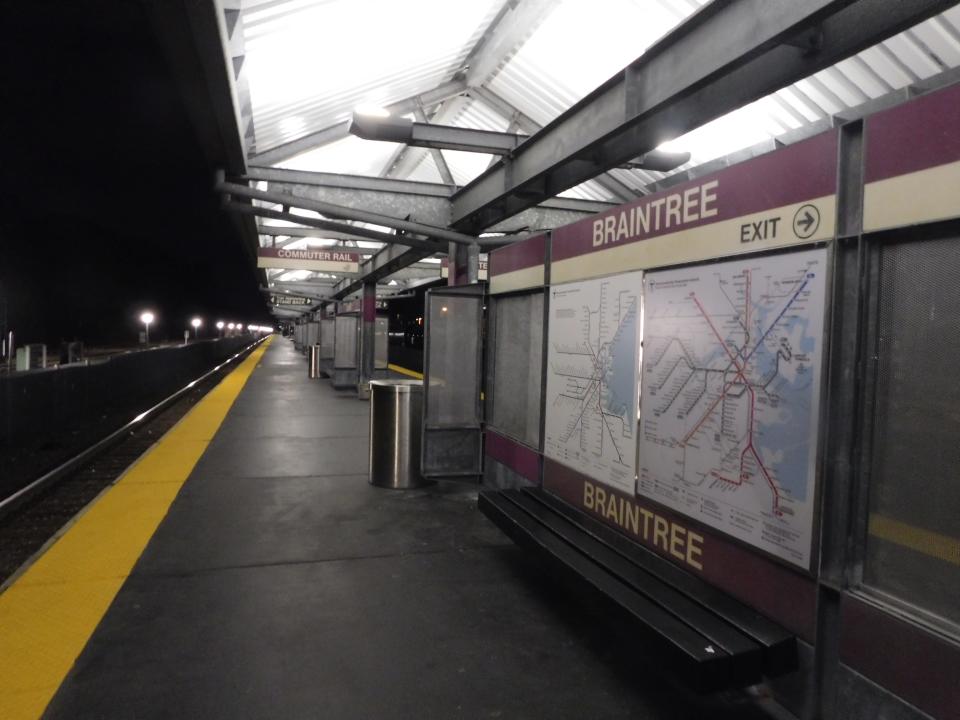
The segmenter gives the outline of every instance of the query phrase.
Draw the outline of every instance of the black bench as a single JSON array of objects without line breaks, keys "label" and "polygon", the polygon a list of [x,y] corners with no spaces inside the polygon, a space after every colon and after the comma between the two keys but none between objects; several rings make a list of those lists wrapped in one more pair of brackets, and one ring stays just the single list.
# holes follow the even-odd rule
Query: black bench
[{"label": "black bench", "polygon": [[692,574],[640,546],[604,524],[538,488],[520,490],[484,490],[479,494],[478,508],[519,545],[533,551],[551,567],[600,596],[637,621],[634,625],[658,665],[675,674],[691,687],[702,692],[743,687],[797,668],[797,641],[792,633]]}]

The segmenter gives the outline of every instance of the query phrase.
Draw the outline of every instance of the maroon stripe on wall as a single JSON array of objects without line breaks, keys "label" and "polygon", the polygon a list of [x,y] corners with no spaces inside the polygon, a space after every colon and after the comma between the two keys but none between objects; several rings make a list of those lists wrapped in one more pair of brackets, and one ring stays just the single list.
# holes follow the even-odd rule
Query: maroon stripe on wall
[{"label": "maroon stripe on wall", "polygon": [[504,465],[531,482],[539,484],[540,480],[539,454],[525,445],[487,429],[485,443],[485,454]]},{"label": "maroon stripe on wall", "polygon": [[955,85],[871,116],[865,122],[865,182],[872,182],[960,160],[960,85]]},{"label": "maroon stripe on wall", "polygon": [[538,235],[524,240],[492,251],[489,255],[489,278],[517,270],[543,265],[545,261],[546,235]]},{"label": "maroon stripe on wall", "polygon": [[[808,139],[640,199],[552,231],[551,259],[556,261],[713,223],[836,193],[837,175],[838,131],[832,130]],[[707,207],[716,213],[708,217],[665,226],[665,219],[656,230],[651,224],[649,232],[640,230],[637,235],[608,244],[593,245],[594,222],[609,217],[619,218],[622,211],[650,206],[649,212],[654,213],[659,203],[662,218],[664,211],[664,202],[669,196],[684,198],[686,192],[690,190],[691,211],[697,213],[701,197],[697,189],[706,186],[704,191],[716,196]]]},{"label": "maroon stripe on wall", "polygon": [[585,476],[548,458],[544,458],[543,487],[567,502],[595,517],[686,570],[693,572],[812,643],[814,639],[816,622],[816,585],[814,580],[725,539],[703,526],[642,497],[633,497],[591,480],[606,491],[633,502],[682,527],[692,529],[703,536],[702,572],[679,562],[663,549],[609,521],[600,513],[584,508],[583,501]]},{"label": "maroon stripe on wall", "polygon": [[843,663],[927,713],[941,720],[960,717],[960,646],[899,618],[855,597],[843,596],[841,607],[840,656]]},{"label": "maroon stripe on wall", "polygon": [[364,297],[362,301],[362,314],[364,322],[375,322],[376,318],[376,297]]}]

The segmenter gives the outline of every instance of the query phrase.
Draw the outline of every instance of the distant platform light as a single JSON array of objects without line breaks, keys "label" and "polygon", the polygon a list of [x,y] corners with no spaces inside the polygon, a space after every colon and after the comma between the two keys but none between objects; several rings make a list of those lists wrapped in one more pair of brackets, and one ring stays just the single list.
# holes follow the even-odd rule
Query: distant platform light
[{"label": "distant platform light", "polygon": [[149,344],[149,328],[150,324],[154,322],[155,317],[154,313],[150,311],[146,311],[140,314],[140,321],[145,325],[144,341]]}]

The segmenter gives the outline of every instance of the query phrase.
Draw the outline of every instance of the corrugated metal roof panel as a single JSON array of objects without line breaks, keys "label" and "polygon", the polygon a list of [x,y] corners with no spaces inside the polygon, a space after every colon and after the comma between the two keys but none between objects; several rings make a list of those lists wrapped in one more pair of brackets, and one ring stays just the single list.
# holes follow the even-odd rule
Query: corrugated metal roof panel
[{"label": "corrugated metal roof panel", "polygon": [[[265,149],[344,120],[360,102],[383,105],[431,90],[446,80],[461,66],[476,40],[499,10],[503,0],[480,0],[452,3],[442,0],[364,0],[288,0],[284,2],[254,6],[242,14],[246,53],[245,70],[249,80],[258,151]],[[299,121],[281,126],[282,119],[296,116]]]},{"label": "corrugated metal roof panel", "polygon": [[[451,78],[463,65],[507,0],[481,0],[450,3],[440,0],[411,0],[400,4],[384,0],[268,0],[243,14],[258,149],[290,140],[343,121],[360,102],[388,103],[425,92]],[[517,44],[483,87],[540,125],[547,123],[636,58],[645,49],[707,2],[703,0],[606,0],[601,4],[579,0],[561,0],[531,33],[517,33]],[[767,141],[960,65],[960,6],[946,12],[865,51],[667,143],[662,147],[691,152],[691,162],[678,171]],[[352,140],[299,157],[290,167],[379,175],[396,146]],[[488,130],[506,130],[511,119],[478,99],[456,98],[440,116],[439,122]],[[489,165],[490,155],[443,151],[455,182],[466,185]],[[411,148],[405,176],[435,182],[441,178],[429,151]],[[630,188],[643,188],[670,174],[617,168],[609,173]],[[568,196],[609,200],[612,196],[594,181],[563,193]]]}]

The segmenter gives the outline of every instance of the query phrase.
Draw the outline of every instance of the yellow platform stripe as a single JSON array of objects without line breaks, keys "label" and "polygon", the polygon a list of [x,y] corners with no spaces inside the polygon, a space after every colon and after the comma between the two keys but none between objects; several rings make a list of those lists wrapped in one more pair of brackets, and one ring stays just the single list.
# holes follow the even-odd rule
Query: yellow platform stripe
[{"label": "yellow platform stripe", "polygon": [[[388,364],[388,368],[393,371],[413,378],[423,380],[424,376],[423,374],[394,364]],[[480,396],[481,401],[484,400],[484,393],[481,391]]]},{"label": "yellow platform stripe", "polygon": [[870,535],[908,548],[949,563],[960,566],[960,541],[956,538],[914,526],[888,517],[872,513],[869,518],[868,531]]},{"label": "yellow platform stripe", "polygon": [[39,718],[102,618],[170,506],[270,343],[269,338],[208,394],[108,489],[100,495],[0,596],[0,718],[7,720]]},{"label": "yellow platform stripe", "polygon": [[393,371],[411,377],[422,380],[425,376],[423,374],[397,365],[392,364],[388,364],[388,368]]}]

